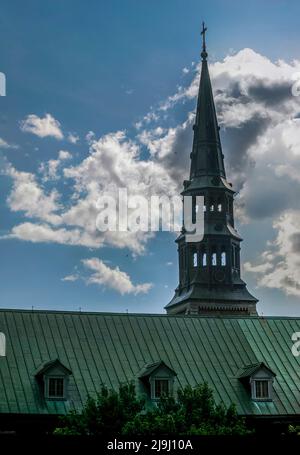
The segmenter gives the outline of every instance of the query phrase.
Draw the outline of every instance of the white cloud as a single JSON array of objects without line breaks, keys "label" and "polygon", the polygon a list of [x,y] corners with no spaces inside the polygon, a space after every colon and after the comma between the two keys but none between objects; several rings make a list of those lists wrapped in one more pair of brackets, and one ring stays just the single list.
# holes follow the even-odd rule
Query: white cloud
[{"label": "white cloud", "polygon": [[75,274],[72,274],[68,275],[62,278],[61,281],[72,282],[74,282],[78,280],[79,279],[79,275]]},{"label": "white cloud", "polygon": [[76,144],[79,140],[80,139],[77,133],[73,133],[69,132],[67,138],[68,141],[73,144]]},{"label": "white cloud", "polygon": [[38,117],[37,115],[33,114],[28,115],[21,123],[20,128],[23,132],[27,132],[36,135],[41,138],[48,137],[53,137],[59,140],[63,139],[63,135],[59,121],[55,119],[52,115],[47,113],[44,117]]},{"label": "white cloud", "polygon": [[119,267],[113,268],[108,267],[104,262],[97,258],[92,258],[81,260],[86,268],[91,271],[91,273],[87,280],[87,284],[94,284],[103,285],[108,288],[112,289],[118,292],[122,295],[127,294],[132,294],[136,295],[142,293],[147,293],[151,289],[152,285],[151,283],[146,283],[134,285],[132,282],[130,277],[127,273],[120,270]]},{"label": "white cloud", "polygon": [[43,180],[44,182],[50,180],[55,180],[59,178],[58,171],[60,166],[62,165],[63,161],[69,160],[73,157],[72,156],[70,152],[64,150],[60,150],[57,159],[52,159],[46,162],[42,162],[40,166],[39,167],[39,171],[43,176]]},{"label": "white cloud", "polygon": [[38,183],[34,174],[27,172],[18,171],[12,166],[8,166],[6,172],[13,180],[13,186],[10,194],[7,200],[10,209],[14,212],[20,211],[24,212],[27,217],[32,218],[39,218],[50,223],[55,224],[59,223],[60,218],[57,212],[59,209],[59,202],[58,204],[59,194],[55,189],[46,194],[44,190]]},{"label": "white cloud", "polygon": [[250,272],[256,274],[258,285],[264,287],[278,289],[282,290],[285,294],[290,295],[300,296],[300,259],[299,255],[300,251],[300,211],[291,210],[286,212],[280,216],[278,220],[274,222],[273,226],[277,231],[277,237],[273,242],[269,242],[269,248],[262,253],[260,257],[261,263],[256,265],[249,263],[245,263],[245,269]]},{"label": "white cloud", "polygon": [[[175,194],[175,183],[164,169],[163,165],[152,160],[140,160],[140,149],[136,143],[126,138],[123,132],[105,135],[97,141],[93,140],[90,146],[90,155],[77,166],[64,168],[64,176],[73,180],[78,194],[85,194],[80,198],[63,215],[64,222],[68,224],[77,224],[92,233],[95,229],[95,223],[98,211],[95,204],[100,196],[105,193],[117,199],[119,188],[127,188],[129,195],[143,195],[147,197],[153,194]],[[148,239],[154,235],[150,232],[108,232],[103,234],[107,244],[123,248],[127,246],[136,253],[142,253]]]},{"label": "white cloud", "polygon": [[59,152],[58,159],[62,161],[63,160],[67,160],[72,158],[72,154],[68,151],[64,150],[60,150]]},{"label": "white cloud", "polygon": [[97,248],[102,246],[101,241],[97,241],[87,233],[79,229],[61,228],[53,228],[51,225],[27,222],[14,226],[9,234],[1,238],[13,238],[28,241],[35,243],[43,242],[46,243],[54,243],[68,245],[78,245],[93,248]]},{"label": "white cloud", "polygon": [[5,139],[0,138],[0,150],[1,148],[4,149],[17,149],[18,147],[18,146],[14,144],[10,144],[4,140]]},{"label": "white cloud", "polygon": [[[291,92],[295,74],[300,72],[300,61],[288,63],[282,61],[274,62],[250,49],[244,49],[220,62],[211,63],[210,67],[219,119],[222,127],[222,137],[228,178],[240,192],[236,204],[238,217],[246,222],[252,221],[254,230],[259,228],[260,219],[269,219],[271,236],[272,225],[277,235],[276,243],[271,247],[267,245],[260,257],[253,264],[248,261],[245,265],[246,271],[255,273],[260,285],[282,289],[289,293],[298,292],[297,284],[298,276],[294,270],[300,268],[292,248],[297,237],[296,227],[298,220],[300,181],[300,152],[299,129],[300,97],[292,97]],[[105,192],[115,196],[118,189],[124,187],[129,189],[130,194],[142,194],[148,196],[152,194],[173,196],[177,194],[188,172],[194,114],[189,112],[190,107],[189,100],[194,100],[198,91],[200,65],[194,65],[195,76],[189,87],[181,87],[164,102],[144,116],[136,125],[138,132],[134,139],[128,139],[123,131],[107,134],[97,140],[93,131],[86,136],[89,147],[89,155],[76,166],[66,165],[63,170],[65,181],[73,194],[63,207],[58,203],[59,197],[55,192],[47,191],[34,175],[17,171],[12,176],[15,182],[9,201],[12,210],[22,210],[27,217],[37,217],[38,223],[35,231],[32,223],[23,223],[13,228],[11,235],[25,240],[44,241],[100,247],[104,245],[129,249],[136,254],[144,253],[147,241],[153,236],[149,233],[123,233],[113,232],[101,233],[96,231],[95,222],[97,214],[96,201]],[[165,118],[175,106],[186,118],[171,127]],[[62,178],[54,159],[51,170],[50,160],[47,165],[48,173]],[[23,198],[23,186],[30,197]],[[288,259],[282,253],[289,250]],[[284,225],[290,226],[290,232]]]}]

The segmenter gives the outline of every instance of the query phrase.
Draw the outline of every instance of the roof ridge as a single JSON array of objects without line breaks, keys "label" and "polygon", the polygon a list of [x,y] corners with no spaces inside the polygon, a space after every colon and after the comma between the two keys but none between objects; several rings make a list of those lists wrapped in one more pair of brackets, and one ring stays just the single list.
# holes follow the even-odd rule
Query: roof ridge
[{"label": "roof ridge", "polygon": [[119,312],[85,311],[66,310],[36,309],[31,309],[19,308],[21,309],[13,308],[0,308],[0,312],[33,313],[42,314],[40,313],[51,314],[64,314],[87,315],[94,315],[121,316],[128,317],[132,316],[149,317],[156,317],[177,318],[191,318],[200,319],[204,318],[213,319],[218,319],[222,320],[227,319],[241,319],[246,320],[257,319],[261,320],[272,319],[276,319],[280,320],[285,319],[299,320],[300,316],[281,316],[275,315],[263,316],[255,315],[251,316],[229,315],[215,316],[217,315],[191,315],[177,314],[155,313],[135,313]]}]

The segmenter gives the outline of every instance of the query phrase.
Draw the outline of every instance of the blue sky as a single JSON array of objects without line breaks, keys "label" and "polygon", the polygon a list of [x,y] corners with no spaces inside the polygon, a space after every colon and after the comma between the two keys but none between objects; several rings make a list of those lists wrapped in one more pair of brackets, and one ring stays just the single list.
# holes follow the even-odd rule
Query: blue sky
[{"label": "blue sky", "polygon": [[[29,212],[30,200],[20,202],[19,193],[23,180],[41,192],[36,202],[40,207],[49,205],[51,192],[56,190],[64,212],[71,207],[75,180],[81,187],[79,198],[86,198],[89,174],[85,164],[92,150],[112,147],[116,157],[120,147],[137,142],[140,153],[137,160],[141,162],[153,158],[158,167],[156,178],[160,181],[160,172],[169,172],[163,148],[167,144],[169,155],[178,144],[170,140],[170,128],[182,141],[182,154],[187,155],[192,132],[191,125],[184,123],[195,106],[194,88],[197,77],[200,47],[200,23],[204,18],[208,25],[208,44],[214,87],[225,92],[227,98],[219,96],[218,110],[224,126],[222,135],[228,173],[241,193],[239,213],[244,220],[240,227],[243,238],[242,258],[248,265],[244,273],[249,289],[260,299],[259,313],[300,315],[298,276],[285,271],[298,266],[297,256],[290,262],[281,259],[292,243],[281,239],[286,235],[297,247],[298,232],[292,227],[286,232],[283,226],[297,226],[299,180],[291,173],[299,164],[297,156],[299,145],[293,129],[290,136],[294,138],[291,145],[279,126],[283,119],[276,119],[276,111],[286,111],[291,123],[297,113],[296,100],[281,98],[276,108],[268,103],[268,94],[281,93],[300,65],[292,61],[299,59],[299,26],[300,4],[296,1],[266,1],[262,2],[170,0],[136,1],[129,0],[95,1],[69,0],[46,2],[32,1],[22,2],[2,0],[0,23],[0,69],[7,78],[7,96],[0,99],[0,163],[3,169],[0,179],[0,246],[1,250],[0,281],[1,303],[3,307],[104,311],[160,312],[172,296],[177,283],[177,255],[173,235],[164,233],[140,242],[144,251],[139,251],[129,243],[121,248],[119,242],[106,241],[100,249],[81,241],[74,245],[67,241],[47,239],[39,242],[32,230],[33,225],[50,226],[52,230],[73,229],[72,222],[61,224],[49,220],[53,213]],[[245,87],[253,115],[239,124],[229,116],[228,94],[246,57],[253,63],[245,76]],[[269,134],[272,127],[278,130],[278,143],[282,140],[292,154],[290,161],[278,162],[274,143],[274,163],[266,152],[264,161],[253,149],[256,142],[263,149],[263,131]],[[116,266],[125,274],[125,292],[112,286],[109,278],[98,284],[88,282],[94,271],[87,261],[95,258],[101,261],[101,273],[112,277]],[[232,148],[237,147],[236,132],[251,141],[240,169],[234,165]],[[34,123],[47,115],[51,115],[51,135],[33,134],[28,115],[34,115]],[[187,166],[179,159],[172,168],[172,192],[187,176]],[[49,160],[57,160],[60,151],[66,151],[72,156],[60,160],[58,175],[49,179]],[[265,203],[271,209],[268,215],[257,204],[261,198],[257,188],[268,188],[270,197]],[[29,222],[31,233],[12,235],[14,227]],[[129,162],[127,175],[141,175],[133,160]],[[108,134],[114,135],[118,131],[125,131],[125,138],[119,141],[107,139]],[[275,242],[281,253],[276,259],[267,242]],[[159,109],[172,95],[182,93],[176,101],[171,101],[165,110]],[[76,167],[76,177],[65,177],[64,168]],[[268,116],[264,131],[249,129],[249,125],[262,124]],[[151,283],[147,292],[139,292],[137,285]],[[163,128],[160,143],[153,132],[155,128]],[[149,112],[156,114],[153,122],[143,119]],[[284,61],[288,67],[271,65],[279,60]],[[248,214],[242,211],[243,202],[248,202]],[[94,133],[93,139],[85,139],[90,130]],[[241,53],[246,48],[252,49],[253,53]],[[70,140],[70,133],[79,140]],[[103,163],[99,157],[94,163]],[[267,263],[265,269],[257,267]]]}]

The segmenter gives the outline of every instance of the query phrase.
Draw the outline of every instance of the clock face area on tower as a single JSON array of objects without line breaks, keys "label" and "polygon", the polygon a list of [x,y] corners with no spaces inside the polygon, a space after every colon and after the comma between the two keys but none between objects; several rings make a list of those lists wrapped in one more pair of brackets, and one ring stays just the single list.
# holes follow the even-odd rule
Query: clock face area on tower
[{"label": "clock face area on tower", "polygon": [[184,228],[176,241],[178,247],[179,283],[174,296],[165,308],[168,314],[234,315],[256,315],[256,307],[257,299],[249,293],[240,274],[240,244],[242,240],[234,226],[234,197],[235,191],[227,180],[215,106],[208,66],[205,36],[207,29],[203,23],[202,38],[202,64],[195,122],[193,129],[193,140],[190,169],[190,179],[184,181],[183,196],[192,196],[195,201],[197,195],[204,197],[204,235],[201,241],[192,243],[187,241]]}]

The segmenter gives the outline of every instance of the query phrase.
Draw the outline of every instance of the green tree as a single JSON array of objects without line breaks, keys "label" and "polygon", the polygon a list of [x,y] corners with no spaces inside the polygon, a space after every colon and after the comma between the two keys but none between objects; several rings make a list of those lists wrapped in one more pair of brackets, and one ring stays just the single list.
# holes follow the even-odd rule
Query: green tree
[{"label": "green tree", "polygon": [[61,427],[55,430],[55,434],[74,435],[98,435],[113,436],[130,434],[140,436],[145,435],[166,435],[170,434],[189,435],[237,435],[250,434],[243,419],[238,416],[234,404],[227,407],[223,404],[216,404],[212,391],[206,383],[193,387],[189,386],[178,390],[177,399],[171,396],[163,396],[156,405],[149,409],[145,409],[145,402],[136,396],[134,384],[121,385],[118,392],[108,389],[103,386],[96,398],[89,397],[81,413],[71,412],[61,420]]},{"label": "green tree", "polygon": [[55,430],[55,434],[72,435],[104,435],[108,436],[121,434],[123,426],[143,409],[144,405],[144,400],[137,398],[134,383],[120,385],[118,392],[107,388],[106,386],[102,386],[100,393],[97,394],[96,398],[88,397],[87,401],[81,413],[73,411],[60,419],[61,426]]},{"label": "green tree", "polygon": [[172,397],[163,397],[158,404],[156,408],[144,414],[138,414],[123,427],[123,434],[146,435],[157,434],[161,435],[165,434],[198,435],[240,435],[249,434],[250,430],[246,428],[245,420],[238,416],[234,403],[227,408],[224,404],[216,404],[212,391],[206,383],[194,387],[186,386],[183,390],[179,389],[177,400]]}]

